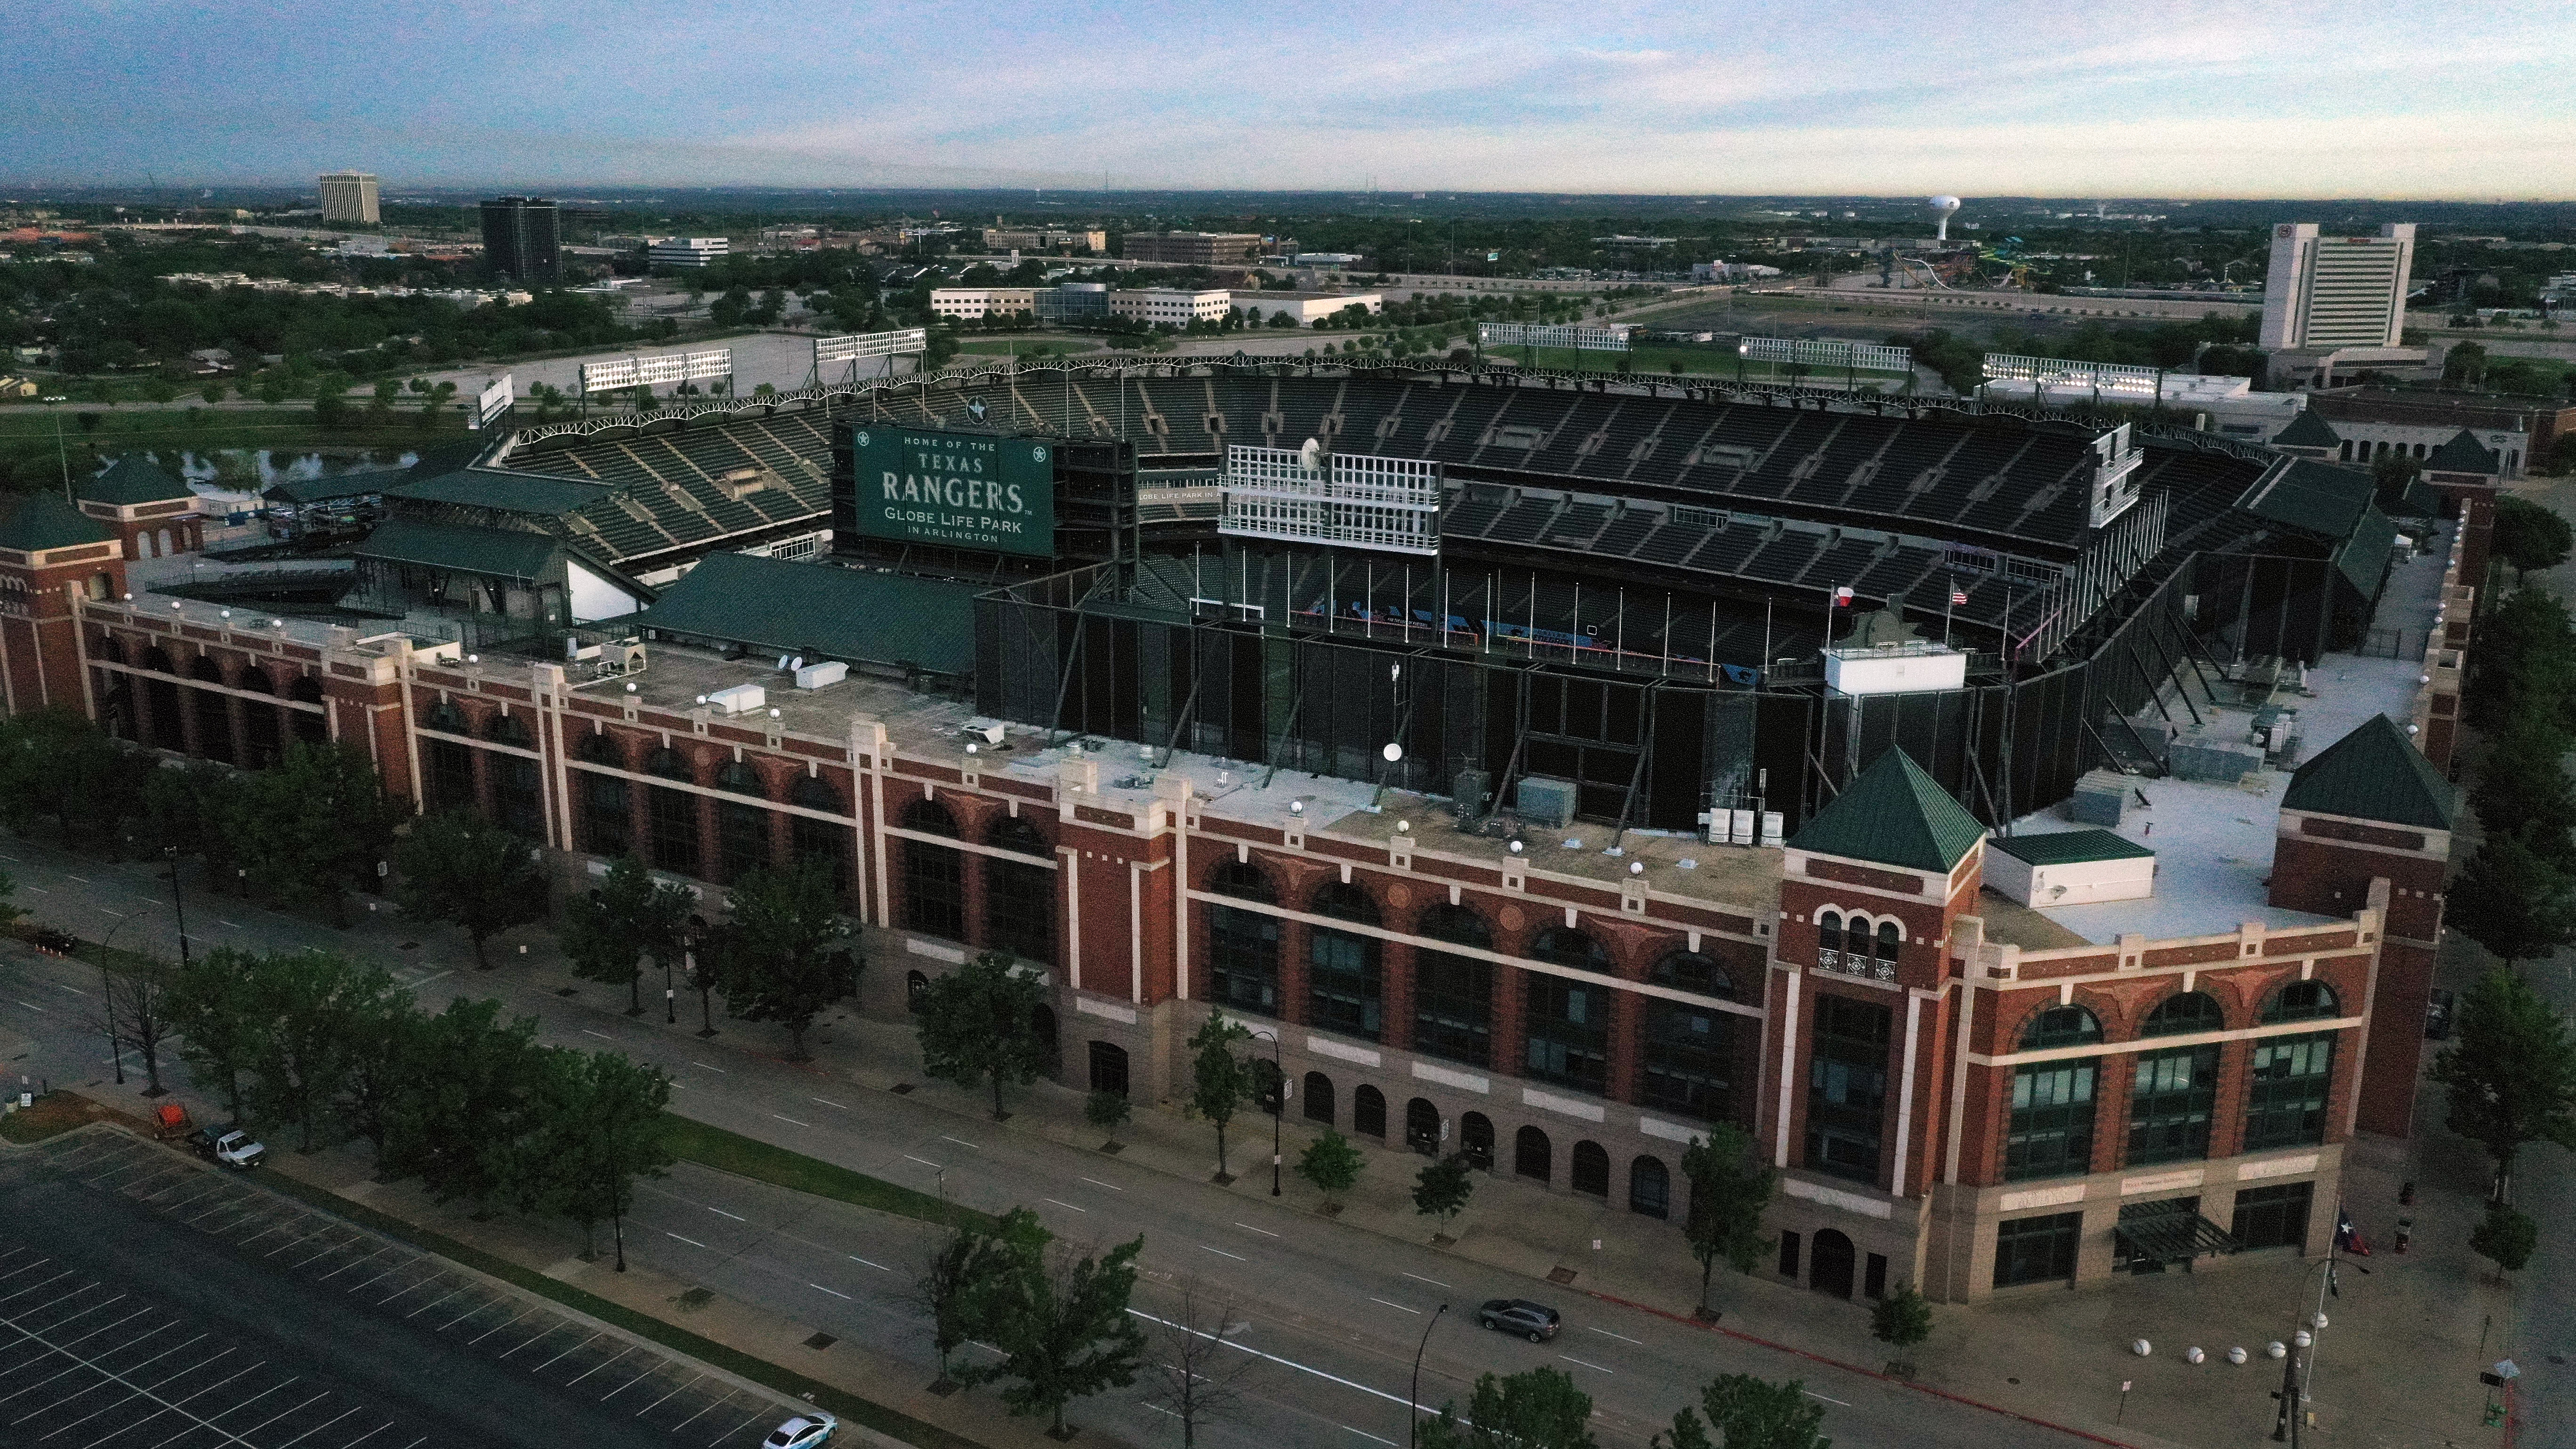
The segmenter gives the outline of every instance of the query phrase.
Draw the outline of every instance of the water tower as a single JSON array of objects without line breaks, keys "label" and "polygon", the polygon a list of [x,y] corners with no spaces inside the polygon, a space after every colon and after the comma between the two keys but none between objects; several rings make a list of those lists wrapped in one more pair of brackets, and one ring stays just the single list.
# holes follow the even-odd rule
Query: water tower
[{"label": "water tower", "polygon": [[1948,195],[1929,197],[1928,204],[1937,221],[1936,240],[1943,242],[1947,241],[1947,227],[1949,220],[1961,207],[1960,198]]}]

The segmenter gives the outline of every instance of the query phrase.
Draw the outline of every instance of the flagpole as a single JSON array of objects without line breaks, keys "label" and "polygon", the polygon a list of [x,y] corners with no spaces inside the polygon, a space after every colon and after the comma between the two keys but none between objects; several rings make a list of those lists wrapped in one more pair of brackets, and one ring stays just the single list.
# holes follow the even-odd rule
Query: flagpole
[{"label": "flagpole", "polygon": [[1945,600],[1944,627],[1943,642],[1946,647],[1951,641],[1952,610],[1955,606],[1957,595],[1955,577],[1948,580],[1949,591]]}]

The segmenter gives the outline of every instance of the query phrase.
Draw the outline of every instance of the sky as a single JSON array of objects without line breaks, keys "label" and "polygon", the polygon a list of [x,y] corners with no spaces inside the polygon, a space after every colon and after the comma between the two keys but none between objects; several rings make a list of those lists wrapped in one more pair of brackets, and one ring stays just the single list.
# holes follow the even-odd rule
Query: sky
[{"label": "sky", "polygon": [[0,25],[0,184],[295,184],[343,167],[379,173],[390,195],[408,186],[520,186],[566,191],[627,185],[904,186],[1472,190],[1735,194],[2576,199],[2576,4],[2494,0],[2083,4],[1879,3],[1511,4],[975,3],[646,0],[266,0],[16,0]]}]

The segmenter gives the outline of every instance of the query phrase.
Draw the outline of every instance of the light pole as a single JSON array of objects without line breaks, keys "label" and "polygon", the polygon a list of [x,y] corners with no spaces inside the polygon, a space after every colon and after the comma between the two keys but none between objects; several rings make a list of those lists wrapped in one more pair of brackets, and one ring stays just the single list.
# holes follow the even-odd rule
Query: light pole
[{"label": "light pole", "polygon": [[184,906],[177,846],[167,846],[164,852],[170,864],[170,875],[177,929],[180,964],[183,971],[189,969],[190,957],[184,913]]},{"label": "light pole", "polygon": [[57,439],[58,455],[67,502],[77,502],[73,499],[71,481],[68,469],[67,453],[60,427],[60,415],[55,406],[68,400],[66,395],[51,395],[43,398],[53,418]]},{"label": "light pole", "polygon": [[1419,1386],[1420,1367],[1431,1331],[1450,1306],[1444,1302],[1438,1308],[1425,1328],[1417,1347],[1417,1353],[1413,1364],[1408,1413],[1408,1445],[1418,1445]]},{"label": "light pole", "polygon": [[1282,1166],[1281,1124],[1287,1092],[1287,1086],[1280,1054],[1280,1037],[1275,1031],[1256,1030],[1251,1033],[1256,1040],[1267,1039],[1272,1043],[1274,1051],[1274,1073],[1271,1083],[1271,1108],[1274,1121],[1273,1180],[1272,1196],[1282,1196],[1281,1176]]},{"label": "light pole", "polygon": [[2311,1326],[2320,1331],[2325,1325],[2324,1300],[2330,1291],[2339,1297],[2339,1289],[2335,1284],[2338,1268],[2332,1244],[2327,1257],[2304,1274],[2297,1297],[2304,1300],[2307,1282],[2323,1273],[2314,1314],[2296,1325],[2284,1362],[2284,1376],[2272,1440],[2299,1445],[2304,1418],[2303,1405],[2307,1385],[2302,1382],[2300,1354],[2304,1349],[2311,1352],[2310,1368],[2312,1377],[2314,1337]]}]

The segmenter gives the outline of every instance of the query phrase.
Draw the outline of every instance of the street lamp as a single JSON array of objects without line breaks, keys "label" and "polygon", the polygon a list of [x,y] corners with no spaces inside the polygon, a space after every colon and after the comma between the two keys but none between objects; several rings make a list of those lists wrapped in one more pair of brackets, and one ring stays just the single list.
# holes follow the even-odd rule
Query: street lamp
[{"label": "street lamp", "polygon": [[1282,1161],[1281,1124],[1287,1092],[1287,1084],[1280,1054],[1280,1037],[1275,1031],[1255,1029],[1251,1033],[1256,1040],[1267,1039],[1272,1043],[1274,1051],[1273,1065],[1274,1073],[1271,1085],[1271,1108],[1274,1121],[1273,1183],[1272,1196],[1277,1197],[1282,1195],[1281,1178]]},{"label": "street lamp", "polygon": [[67,453],[60,426],[60,415],[54,406],[68,400],[66,395],[49,395],[42,398],[53,418],[57,438],[58,454],[67,501],[73,501],[71,480],[68,469]]},{"label": "street lamp", "polygon": [[164,853],[170,864],[170,876],[177,930],[180,965],[184,972],[190,965],[188,938],[185,924],[184,907],[177,846],[166,846]]},{"label": "street lamp", "polygon": [[1421,1363],[1431,1332],[1450,1305],[1444,1302],[1438,1307],[1422,1334],[1413,1365],[1408,1414],[1408,1445],[1418,1445],[1419,1381]]},{"label": "street lamp", "polygon": [[150,913],[148,908],[120,919],[106,934],[101,943],[100,967],[108,1037],[116,1085],[124,1085],[121,1044],[118,1037],[110,954],[114,937],[128,923]]},{"label": "street lamp", "polygon": [[2307,1282],[2322,1272],[2315,1313],[2296,1324],[2284,1363],[2284,1376],[2272,1440],[2298,1446],[2304,1417],[2302,1410],[2307,1387],[2300,1379],[2301,1350],[2310,1351],[2310,1379],[2313,1375],[2313,1351],[2315,1340],[2310,1325],[2320,1332],[2325,1325],[2324,1301],[2329,1292],[2339,1297],[2337,1260],[2331,1243],[2328,1256],[2304,1274],[2297,1297],[2304,1300]]}]

